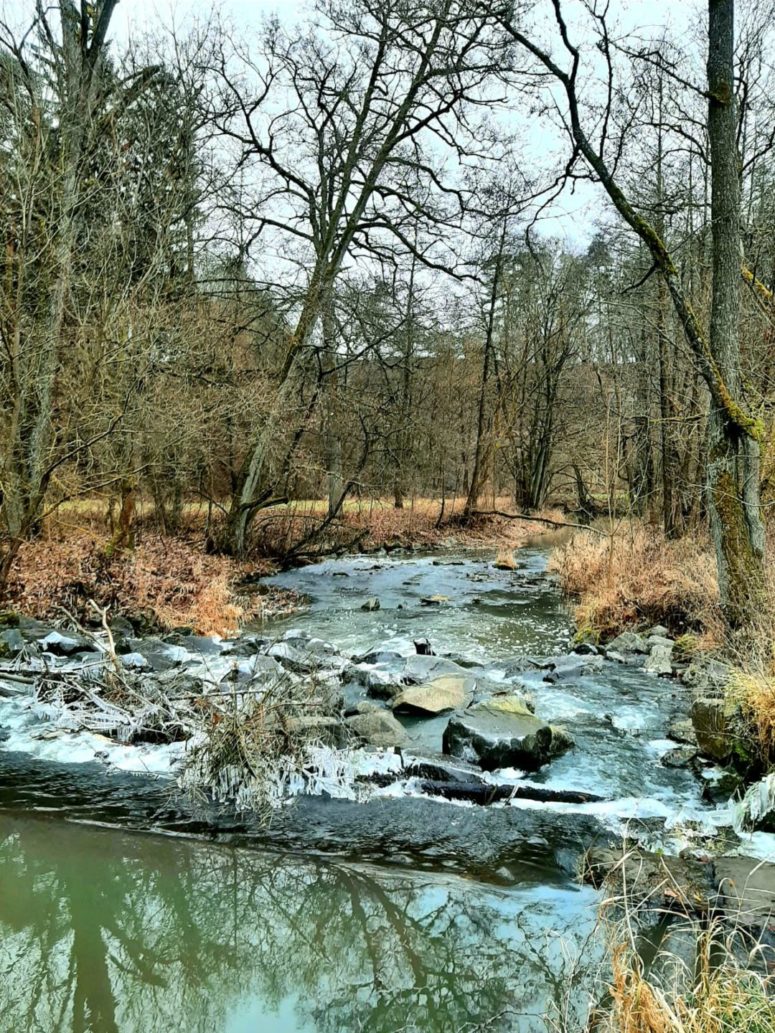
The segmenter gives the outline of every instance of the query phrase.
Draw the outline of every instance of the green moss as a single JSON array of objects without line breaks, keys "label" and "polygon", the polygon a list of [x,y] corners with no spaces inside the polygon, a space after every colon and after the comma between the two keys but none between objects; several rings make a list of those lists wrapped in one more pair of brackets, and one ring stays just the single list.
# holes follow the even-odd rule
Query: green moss
[{"label": "green moss", "polygon": [[587,622],[579,627],[573,637],[573,645],[588,644],[598,645],[600,642],[600,631]]},{"label": "green moss", "polygon": [[19,614],[11,610],[0,611],[0,628],[11,628],[18,627],[20,620]]}]

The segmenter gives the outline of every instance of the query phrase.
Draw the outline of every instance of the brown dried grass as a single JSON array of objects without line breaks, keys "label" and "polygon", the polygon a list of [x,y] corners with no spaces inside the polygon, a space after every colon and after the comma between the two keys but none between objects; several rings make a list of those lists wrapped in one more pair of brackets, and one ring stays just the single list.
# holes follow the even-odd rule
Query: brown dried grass
[{"label": "brown dried grass", "polygon": [[612,1005],[608,1026],[612,1033],[775,1033],[775,1008],[772,1001],[772,981],[763,974],[747,967],[740,961],[740,953],[715,922],[703,930],[695,921],[693,931],[696,938],[696,968],[693,973],[676,961],[671,967],[679,975],[672,981],[662,983],[646,977],[638,954],[627,944],[616,946],[612,958],[613,977],[610,986]]},{"label": "brown dried grass", "polygon": [[690,631],[700,634],[703,647],[715,646],[723,641],[724,625],[720,609],[714,559],[709,541],[700,535],[669,542],[659,533],[633,521],[619,525],[615,531],[603,537],[580,532],[553,552],[549,569],[558,574],[565,593],[578,600],[575,615],[580,628],[593,630],[605,641],[629,628],[661,623],[676,635]]},{"label": "brown dried grass", "polygon": [[260,618],[265,604],[263,597],[239,595],[234,584],[247,570],[228,557],[211,556],[182,539],[147,536],[134,548],[108,556],[106,539],[87,531],[79,533],[71,532],[64,535],[48,536],[22,545],[8,590],[8,599],[17,610],[42,618],[61,617],[64,610],[84,622],[93,617],[88,604],[90,599],[114,613],[143,618],[150,625],[166,628],[186,626],[201,634],[229,634],[237,631],[243,620]]}]

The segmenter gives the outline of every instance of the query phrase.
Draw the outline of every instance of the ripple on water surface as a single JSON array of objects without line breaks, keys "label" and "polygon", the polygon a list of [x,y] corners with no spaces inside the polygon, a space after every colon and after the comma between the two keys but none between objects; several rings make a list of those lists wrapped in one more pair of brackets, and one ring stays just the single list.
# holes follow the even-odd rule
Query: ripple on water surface
[{"label": "ripple on water surface", "polygon": [[[299,627],[328,640],[346,652],[366,652],[378,646],[410,652],[415,638],[428,637],[437,651],[465,653],[471,660],[489,663],[515,656],[532,654],[549,655],[567,646],[570,635],[569,615],[554,585],[545,578],[546,554],[538,550],[522,550],[517,553],[519,568],[515,572],[494,570],[491,556],[468,555],[463,559],[424,557],[374,559],[369,557],[332,560],[277,575],[267,581],[301,592],[311,600],[307,611],[273,624],[276,628]],[[363,603],[377,597],[381,608],[373,611],[362,610]],[[446,601],[430,604],[422,602],[436,596],[446,597]]]}]

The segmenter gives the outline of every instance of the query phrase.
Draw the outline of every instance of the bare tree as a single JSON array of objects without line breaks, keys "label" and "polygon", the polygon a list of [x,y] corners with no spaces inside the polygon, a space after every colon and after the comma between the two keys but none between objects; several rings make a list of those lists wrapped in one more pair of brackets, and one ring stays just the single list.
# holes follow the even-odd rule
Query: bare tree
[{"label": "bare tree", "polygon": [[[612,87],[596,143],[584,123],[578,82],[583,55],[571,39],[561,0],[552,0],[556,26],[571,67],[566,68],[523,30],[509,10],[502,20],[512,40],[534,57],[563,89],[574,155],[583,158],[605,190],[619,214],[648,247],[653,263],[665,282],[694,359],[711,395],[712,409],[708,471],[708,496],[723,606],[731,628],[742,626],[754,619],[760,610],[764,556],[764,533],[760,506],[759,459],[764,430],[762,420],[748,412],[741,391],[739,321],[741,263],[740,208],[737,139],[737,109],[734,78],[734,0],[709,0],[707,118],[712,173],[713,295],[710,335],[707,335],[685,292],[675,260],[652,223],[642,216],[622,189],[615,167],[606,156],[610,124]],[[599,47],[608,60],[611,46],[604,15],[594,14],[601,33]]]}]

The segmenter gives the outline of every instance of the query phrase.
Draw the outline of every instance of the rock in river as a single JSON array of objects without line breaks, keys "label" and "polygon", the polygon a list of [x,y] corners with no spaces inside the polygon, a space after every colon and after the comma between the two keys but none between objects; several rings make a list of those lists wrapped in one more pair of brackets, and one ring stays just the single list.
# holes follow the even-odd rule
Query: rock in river
[{"label": "rock in river", "polygon": [[392,704],[394,711],[434,715],[450,710],[462,709],[471,701],[476,682],[472,677],[449,675],[437,678],[424,684],[406,687],[395,699]]},{"label": "rock in river", "polygon": [[345,724],[359,739],[372,746],[383,747],[401,746],[408,741],[407,733],[403,727],[392,714],[387,711],[374,712],[358,714],[346,719]]},{"label": "rock in river", "polygon": [[525,701],[520,696],[506,696],[477,704],[466,711],[453,716],[444,731],[443,746],[445,753],[468,760],[475,760],[486,770],[514,767],[530,771],[536,770],[571,747],[574,742],[564,730],[552,727],[531,713]]}]

